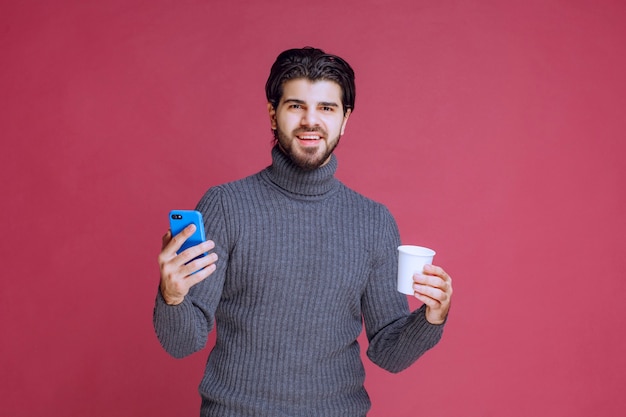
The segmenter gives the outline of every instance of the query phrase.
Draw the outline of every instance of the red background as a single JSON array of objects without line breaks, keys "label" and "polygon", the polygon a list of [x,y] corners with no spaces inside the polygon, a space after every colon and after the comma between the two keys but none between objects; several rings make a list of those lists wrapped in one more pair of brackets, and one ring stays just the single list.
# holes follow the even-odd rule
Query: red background
[{"label": "red background", "polygon": [[442,342],[409,370],[393,376],[366,361],[367,385],[373,401],[372,417],[623,416],[626,412],[625,251],[625,213],[626,7],[622,1],[391,1],[361,0],[302,2],[122,0],[3,2],[0,8],[1,229],[0,344],[1,416],[194,416],[199,410],[197,388],[208,349],[183,360],[170,359],[157,343],[150,319],[158,278],[156,259],[170,208],[192,208],[207,187],[257,172],[268,164],[271,139],[263,88],[271,63],[282,49],[313,45],[347,58],[357,73],[357,106],[339,150],[339,177],[351,187],[387,205],[396,217],[405,243],[428,245],[439,251],[436,260],[454,276],[455,294],[451,317]]}]

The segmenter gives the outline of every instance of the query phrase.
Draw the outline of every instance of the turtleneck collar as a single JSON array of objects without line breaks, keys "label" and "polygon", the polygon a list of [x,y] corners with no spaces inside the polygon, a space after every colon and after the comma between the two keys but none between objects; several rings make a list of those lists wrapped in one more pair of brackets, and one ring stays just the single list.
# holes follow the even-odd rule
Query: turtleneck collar
[{"label": "turtleneck collar", "polygon": [[333,154],[327,164],[314,170],[308,171],[302,169],[293,163],[290,158],[281,151],[277,144],[272,150],[272,165],[261,172],[262,176],[283,190],[296,196],[305,197],[312,197],[323,196],[337,188],[340,182],[334,177],[338,164],[335,155]]}]

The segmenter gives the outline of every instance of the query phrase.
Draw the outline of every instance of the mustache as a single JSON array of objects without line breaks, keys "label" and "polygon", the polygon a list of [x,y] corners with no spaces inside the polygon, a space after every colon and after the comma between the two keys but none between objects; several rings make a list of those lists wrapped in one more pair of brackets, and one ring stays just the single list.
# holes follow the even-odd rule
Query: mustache
[{"label": "mustache", "polygon": [[320,127],[313,127],[309,128],[305,127],[306,128],[299,128],[294,130],[292,134],[297,135],[305,133],[318,133],[322,136],[326,137],[328,136],[326,130]]}]

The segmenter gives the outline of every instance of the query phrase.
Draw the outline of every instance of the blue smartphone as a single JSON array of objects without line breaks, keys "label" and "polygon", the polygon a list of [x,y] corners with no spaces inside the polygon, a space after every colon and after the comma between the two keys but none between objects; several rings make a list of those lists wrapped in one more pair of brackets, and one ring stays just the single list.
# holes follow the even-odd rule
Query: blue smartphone
[{"label": "blue smartphone", "polygon": [[[193,246],[195,246],[205,241],[206,239],[202,214],[198,211],[194,210],[172,210],[169,214],[169,219],[172,236],[179,234],[184,228],[191,224],[195,225],[196,229],[192,236],[188,238],[177,252],[177,254]],[[207,256],[206,252],[198,257]]]}]

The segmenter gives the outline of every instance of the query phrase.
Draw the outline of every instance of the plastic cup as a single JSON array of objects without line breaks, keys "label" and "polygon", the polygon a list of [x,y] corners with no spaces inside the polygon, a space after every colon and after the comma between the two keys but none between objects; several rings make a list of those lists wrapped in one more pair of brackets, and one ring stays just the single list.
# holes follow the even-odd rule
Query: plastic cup
[{"label": "plastic cup", "polygon": [[414,294],[413,285],[413,275],[416,273],[423,273],[424,265],[431,264],[436,253],[434,250],[425,247],[410,245],[403,245],[398,247],[398,265],[397,290],[403,294],[412,295]]}]

